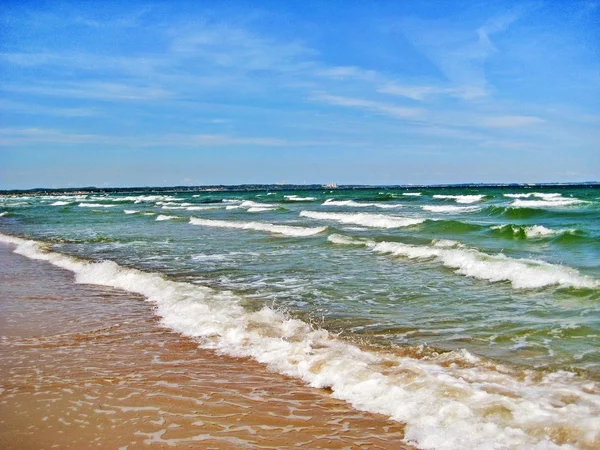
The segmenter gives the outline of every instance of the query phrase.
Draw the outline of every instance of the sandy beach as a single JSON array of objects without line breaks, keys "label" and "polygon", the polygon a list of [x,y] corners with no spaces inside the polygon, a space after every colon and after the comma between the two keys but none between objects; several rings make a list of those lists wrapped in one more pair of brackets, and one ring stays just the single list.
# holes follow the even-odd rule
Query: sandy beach
[{"label": "sandy beach", "polygon": [[226,357],[198,348],[193,341],[161,327],[147,302],[139,296],[109,288],[75,284],[71,273],[12,253],[8,246],[0,245],[0,447],[8,449],[95,448],[133,449],[138,448],[349,448],[410,448],[402,443],[402,426],[379,415],[356,411],[344,402],[332,399],[328,391],[310,388],[298,381],[269,371],[255,361]]}]

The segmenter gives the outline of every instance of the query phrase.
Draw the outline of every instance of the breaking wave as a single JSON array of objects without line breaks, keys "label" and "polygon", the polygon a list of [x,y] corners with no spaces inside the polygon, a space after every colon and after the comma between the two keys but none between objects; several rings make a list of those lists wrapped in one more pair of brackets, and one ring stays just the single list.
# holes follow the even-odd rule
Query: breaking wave
[{"label": "breaking wave", "polygon": [[509,224],[501,225],[492,226],[491,229],[500,234],[509,237],[521,239],[530,238],[545,238],[565,234],[571,234],[576,233],[577,230],[571,229],[551,229],[541,225],[523,226]]},{"label": "breaking wave", "polygon": [[324,231],[328,228],[326,227],[316,227],[312,228],[306,227],[294,226],[274,224],[258,222],[237,222],[221,220],[201,219],[192,217],[190,220],[190,224],[203,226],[223,228],[241,229],[248,230],[262,231],[289,236],[299,237],[315,235]]},{"label": "breaking wave", "polygon": [[426,211],[434,212],[439,213],[462,213],[478,211],[480,210],[480,206],[465,206],[443,205],[423,205],[421,208]]},{"label": "breaking wave", "polygon": [[377,214],[359,213],[334,213],[311,211],[301,211],[300,216],[320,220],[329,220],[338,222],[344,224],[352,224],[375,228],[395,228],[411,226],[423,223],[426,219],[416,218],[409,218]]},{"label": "breaking wave", "polygon": [[456,201],[456,203],[467,204],[478,202],[482,200],[486,195],[447,195],[437,194],[432,196],[433,198],[440,199],[451,199]]},{"label": "breaking wave", "polygon": [[[367,240],[356,240],[356,244],[360,243],[375,252],[389,254],[414,259],[432,259],[451,269],[456,269],[455,273],[462,275],[492,282],[509,281],[515,289],[531,289],[552,286],[585,289],[594,289],[600,287],[600,281],[579,273],[576,269],[532,259],[519,259],[507,257],[503,254],[490,255],[450,240],[435,240],[429,245],[415,245],[396,242],[378,242]],[[333,242],[331,235],[328,239],[333,243],[339,244],[341,242]]]}]

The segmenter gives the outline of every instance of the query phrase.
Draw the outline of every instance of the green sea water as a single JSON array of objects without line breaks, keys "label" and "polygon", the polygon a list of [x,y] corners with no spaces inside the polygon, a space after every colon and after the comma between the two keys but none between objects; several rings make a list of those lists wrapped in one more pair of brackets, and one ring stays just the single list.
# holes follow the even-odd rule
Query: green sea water
[{"label": "green sea water", "polygon": [[[599,373],[600,367],[600,189],[587,187],[513,188],[443,188],[181,193],[154,196],[150,193],[72,196],[4,196],[0,202],[0,231],[49,241],[61,252],[97,259],[110,259],[127,266],[164,273],[173,278],[233,292],[243,297],[248,308],[261,308],[265,303],[353,338],[384,345],[427,345],[446,350],[465,348],[476,354],[536,367],[575,368]],[[252,223],[326,229],[305,237],[262,229],[228,228],[231,224],[243,226]],[[375,243],[401,244],[400,251],[376,251]],[[190,217],[214,222],[193,226]],[[336,243],[337,236],[346,238],[347,243]]]},{"label": "green sea water", "polygon": [[0,233],[46,243],[52,251],[95,261],[114,261],[122,267],[160,274],[170,280],[234,295],[248,314],[265,309],[278,311],[364,349],[427,359],[432,355],[461,352],[519,373],[565,374],[594,382],[600,380],[600,189],[592,186],[512,186],[508,187],[446,187],[292,190],[159,192],[10,195],[0,197]]}]

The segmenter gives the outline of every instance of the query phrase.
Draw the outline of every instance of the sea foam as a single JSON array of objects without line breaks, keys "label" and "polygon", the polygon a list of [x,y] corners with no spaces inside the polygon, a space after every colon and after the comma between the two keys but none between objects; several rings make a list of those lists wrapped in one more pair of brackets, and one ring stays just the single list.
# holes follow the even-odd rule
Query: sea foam
[{"label": "sea foam", "polygon": [[380,214],[356,213],[334,213],[311,211],[301,211],[299,216],[320,220],[329,220],[338,222],[344,224],[352,224],[375,228],[394,228],[405,227],[419,224],[425,221],[425,219],[417,218],[410,218],[384,215]]},{"label": "sea foam", "polygon": [[250,230],[261,231],[288,236],[299,237],[315,235],[324,231],[328,228],[326,227],[305,227],[257,222],[239,222],[220,220],[193,218],[190,218],[190,224],[212,227]]},{"label": "sea foam", "polygon": [[[251,357],[277,372],[301,379],[313,387],[329,387],[334,397],[348,401],[357,409],[383,414],[405,424],[405,441],[424,449],[459,449],[528,448],[547,449],[596,448],[600,442],[600,396],[594,382],[579,379],[570,372],[558,372],[537,377],[525,372],[516,377],[506,368],[479,358],[464,350],[418,358],[418,351],[406,356],[364,350],[330,335],[326,330],[313,328],[308,324],[267,307],[255,312],[246,311],[240,304],[241,298],[227,292],[219,292],[205,287],[169,280],[161,275],[123,267],[111,261],[91,262],[49,251],[39,243],[0,234],[0,241],[16,246],[15,252],[33,259],[43,260],[75,273],[75,282],[109,286],[142,295],[155,305],[155,312],[161,319],[161,324],[196,340],[200,346],[237,357]],[[440,248],[453,248],[454,243],[443,243]]]}]

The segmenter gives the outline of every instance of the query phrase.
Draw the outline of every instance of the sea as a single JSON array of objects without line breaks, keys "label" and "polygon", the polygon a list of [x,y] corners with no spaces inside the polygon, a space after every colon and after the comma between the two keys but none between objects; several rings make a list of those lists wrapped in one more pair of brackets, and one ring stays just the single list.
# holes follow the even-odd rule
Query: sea
[{"label": "sea", "polygon": [[15,248],[16,252],[72,271],[77,282],[110,286],[145,296],[163,326],[196,340],[200,347],[235,357],[251,357],[274,371],[303,380],[307,385],[328,390],[357,409],[379,413],[405,424],[405,441],[421,449],[600,448],[600,187],[596,185],[535,185],[414,187],[290,188],[269,185],[254,189],[213,189],[102,191],[0,194],[0,241]]}]

